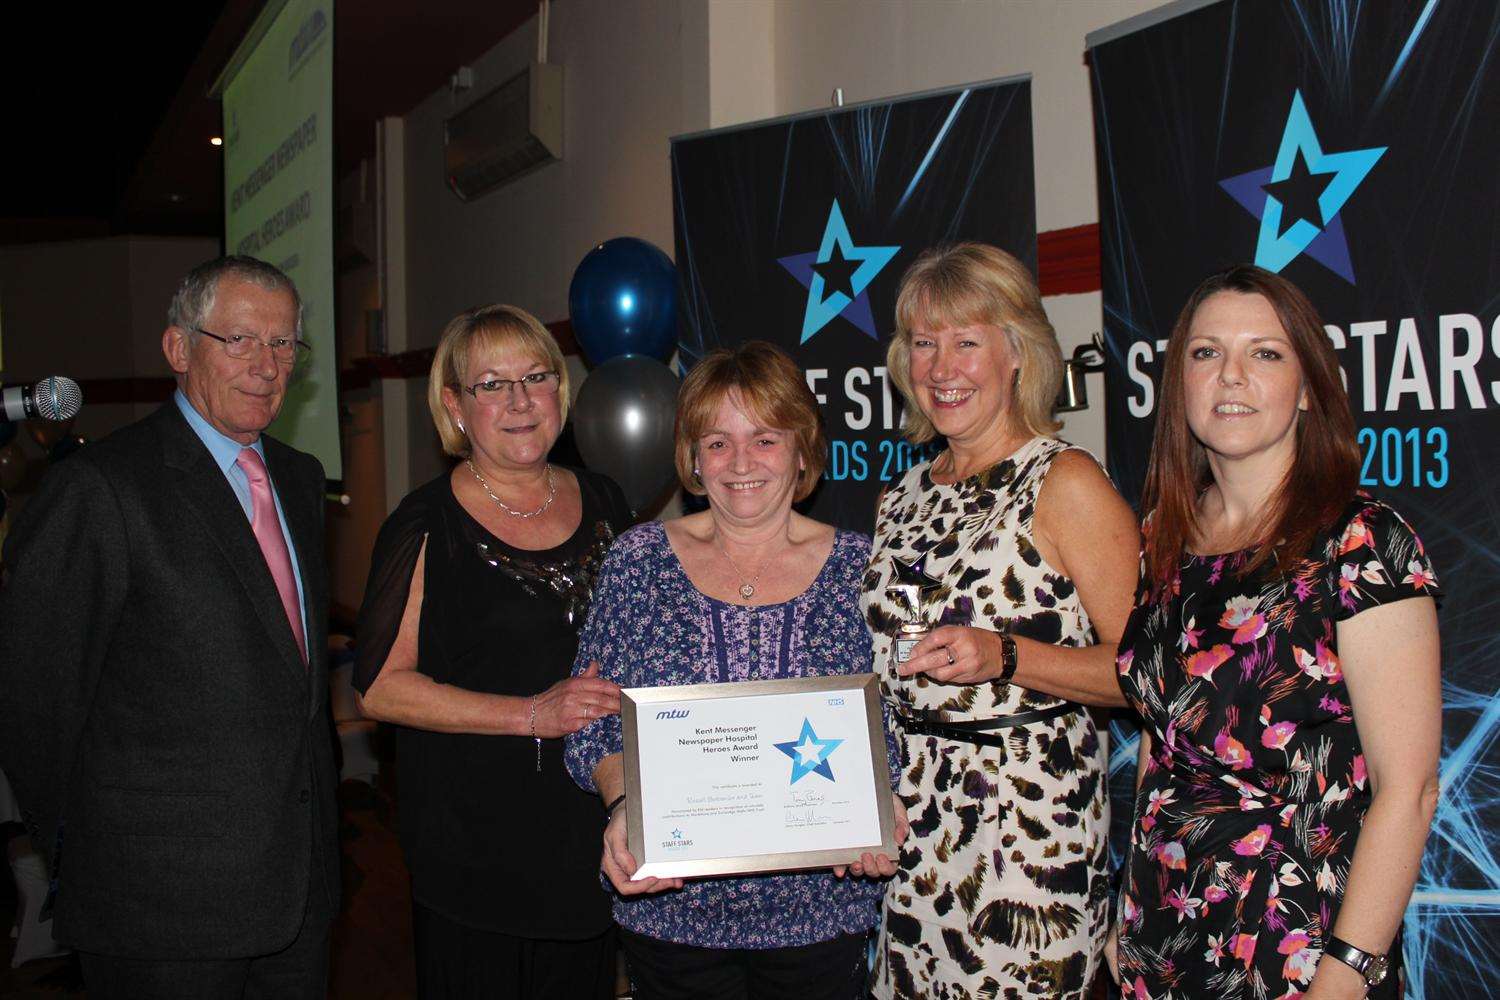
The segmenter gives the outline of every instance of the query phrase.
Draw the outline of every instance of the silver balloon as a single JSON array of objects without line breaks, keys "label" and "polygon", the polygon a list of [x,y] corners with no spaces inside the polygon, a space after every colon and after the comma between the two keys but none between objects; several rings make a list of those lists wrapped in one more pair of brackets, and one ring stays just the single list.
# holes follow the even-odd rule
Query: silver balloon
[{"label": "silver balloon", "polygon": [[647,507],[662,496],[675,478],[673,428],[679,384],[677,376],[663,363],[646,355],[628,354],[610,359],[594,369],[585,380],[570,412],[578,451],[589,468],[612,478],[621,488],[629,504],[637,514],[648,515]]}]

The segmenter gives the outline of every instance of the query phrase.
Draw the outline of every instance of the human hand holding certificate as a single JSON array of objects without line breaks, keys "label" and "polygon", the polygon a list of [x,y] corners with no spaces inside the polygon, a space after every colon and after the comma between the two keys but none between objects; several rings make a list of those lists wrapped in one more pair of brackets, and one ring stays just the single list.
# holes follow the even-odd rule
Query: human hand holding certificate
[{"label": "human hand holding certificate", "polygon": [[629,848],[640,866],[631,879],[733,874],[833,866],[857,861],[864,852],[896,856],[888,764],[874,675],[862,674],[722,684],[621,690]]}]

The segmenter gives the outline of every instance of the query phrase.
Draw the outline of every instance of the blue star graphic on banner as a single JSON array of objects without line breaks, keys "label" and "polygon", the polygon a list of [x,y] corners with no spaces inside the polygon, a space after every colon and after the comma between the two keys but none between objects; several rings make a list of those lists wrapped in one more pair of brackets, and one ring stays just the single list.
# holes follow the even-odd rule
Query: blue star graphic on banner
[{"label": "blue star graphic on banner", "polygon": [[900,246],[855,246],[837,200],[835,199],[826,223],[819,250],[780,258],[778,262],[809,291],[805,310],[800,342],[805,343],[835,317],[841,315],[873,339],[879,339],[866,289],[870,283],[900,250]]},{"label": "blue star graphic on banner", "polygon": [[790,784],[795,784],[808,773],[817,773],[831,781],[835,780],[827,759],[843,741],[842,739],[818,739],[809,720],[804,718],[800,735],[796,741],[772,744],[779,750],[792,758],[793,763]]},{"label": "blue star graphic on banner", "polygon": [[[1324,154],[1299,90],[1295,93],[1273,165],[1221,180],[1218,184],[1260,223],[1254,263],[1277,273],[1304,252],[1353,285],[1355,278],[1340,211],[1388,147],[1379,147]],[[1318,219],[1285,218],[1286,205],[1268,189],[1293,177],[1294,172],[1317,179],[1324,185],[1316,198]],[[1304,169],[1298,172],[1299,158]]]}]

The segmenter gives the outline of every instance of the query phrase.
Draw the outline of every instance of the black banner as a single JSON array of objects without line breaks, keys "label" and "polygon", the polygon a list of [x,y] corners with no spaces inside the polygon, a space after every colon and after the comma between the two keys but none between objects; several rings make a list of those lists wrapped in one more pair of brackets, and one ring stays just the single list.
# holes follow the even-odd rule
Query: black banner
[{"label": "black banner", "polygon": [[[1148,26],[1130,22],[1091,37],[1108,373],[1108,453],[1111,472],[1128,496],[1137,497],[1147,462],[1165,339],[1188,293],[1209,271],[1250,260],[1291,279],[1314,299],[1339,354],[1359,429],[1363,487],[1389,500],[1412,521],[1432,555],[1448,596],[1441,610],[1445,706],[1443,797],[1405,926],[1410,997],[1487,996],[1497,978],[1500,884],[1495,831],[1500,828],[1500,781],[1497,616],[1490,599],[1500,581],[1500,509],[1489,472],[1500,459],[1500,142],[1499,7],[1492,3],[1227,2],[1181,5]],[[1134,742],[1123,739],[1115,751],[1117,832],[1128,825]]]},{"label": "black banner", "polygon": [[672,148],[676,258],[682,289],[680,357],[688,368],[709,350],[753,339],[766,339],[786,349],[806,371],[809,385],[819,400],[831,444],[830,465],[808,511],[818,519],[869,532],[879,489],[928,455],[904,442],[900,433],[902,401],[884,368],[899,279],[916,254],[935,244],[978,239],[1009,251],[1035,271],[1036,243],[1029,79],[1016,79],[811,114],[675,139]]}]

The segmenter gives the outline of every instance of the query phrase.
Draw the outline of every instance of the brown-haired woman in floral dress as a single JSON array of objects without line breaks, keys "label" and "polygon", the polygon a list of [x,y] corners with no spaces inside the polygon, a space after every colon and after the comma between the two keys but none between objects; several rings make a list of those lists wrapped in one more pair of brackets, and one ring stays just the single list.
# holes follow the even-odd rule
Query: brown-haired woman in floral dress
[{"label": "brown-haired woman in floral dress", "polygon": [[1145,577],[1117,657],[1121,686],[1144,720],[1131,851],[1120,899],[1118,958],[1123,997],[1330,998],[1401,995],[1397,934],[1436,805],[1441,709],[1435,575],[1414,532],[1393,508],[1359,491],[1355,427],[1332,349],[1315,311],[1295,285],[1258,267],[1240,266],[1209,278],[1192,295],[1171,336],[1143,508],[1147,511]]}]

